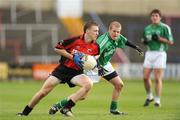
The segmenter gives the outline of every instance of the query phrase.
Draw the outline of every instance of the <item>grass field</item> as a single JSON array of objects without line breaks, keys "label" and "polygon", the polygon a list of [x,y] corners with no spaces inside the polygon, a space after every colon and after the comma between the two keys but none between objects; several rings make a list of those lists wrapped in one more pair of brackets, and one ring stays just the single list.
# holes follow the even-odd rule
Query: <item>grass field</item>
[{"label": "grass field", "polygon": [[48,110],[52,104],[74,92],[78,87],[70,89],[65,85],[59,85],[47,96],[35,107],[31,114],[27,117],[19,117],[14,114],[21,111],[34,94],[41,86],[43,82],[35,82],[31,81],[23,82],[0,82],[0,120],[63,120],[71,120],[69,119],[76,120],[119,120],[117,119],[124,120],[180,120],[180,81],[174,81],[172,80],[168,81],[164,81],[163,86],[162,103],[162,107],[158,108],[154,107],[153,102],[149,107],[145,108],[142,106],[144,102],[145,98],[145,93],[142,81],[128,81],[124,81],[125,85],[119,102],[120,110],[123,111],[128,112],[128,115],[124,116],[113,116],[108,113],[109,108],[109,104],[111,99],[112,86],[106,82],[100,82],[99,84],[95,84],[88,98],[84,101],[79,102],[73,110],[74,116],[73,118],[69,118],[62,116],[59,112],[53,116],[48,115]]}]

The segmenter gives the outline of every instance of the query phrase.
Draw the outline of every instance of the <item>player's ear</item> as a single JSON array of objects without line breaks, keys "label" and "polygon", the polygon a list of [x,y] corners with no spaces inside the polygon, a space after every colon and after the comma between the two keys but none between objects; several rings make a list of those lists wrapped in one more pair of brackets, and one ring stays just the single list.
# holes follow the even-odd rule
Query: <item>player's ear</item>
[{"label": "player's ear", "polygon": [[86,29],[85,33],[89,33],[90,30],[88,29]]}]

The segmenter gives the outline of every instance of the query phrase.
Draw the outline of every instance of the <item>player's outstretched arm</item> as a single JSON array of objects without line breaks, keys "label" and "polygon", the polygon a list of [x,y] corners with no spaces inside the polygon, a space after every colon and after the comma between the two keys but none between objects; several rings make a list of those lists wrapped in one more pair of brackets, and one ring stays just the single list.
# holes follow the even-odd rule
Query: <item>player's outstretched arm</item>
[{"label": "player's outstretched arm", "polygon": [[129,41],[127,41],[126,44],[128,46],[135,49],[141,57],[142,55],[143,57],[144,53],[139,46],[138,46],[134,44]]}]

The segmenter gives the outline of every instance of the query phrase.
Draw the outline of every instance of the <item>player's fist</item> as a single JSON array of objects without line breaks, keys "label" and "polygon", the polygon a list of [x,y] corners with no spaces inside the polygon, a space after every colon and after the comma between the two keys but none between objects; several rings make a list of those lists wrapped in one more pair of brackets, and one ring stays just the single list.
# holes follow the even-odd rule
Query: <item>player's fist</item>
[{"label": "player's fist", "polygon": [[152,34],[152,40],[158,41],[160,36],[156,33]]}]

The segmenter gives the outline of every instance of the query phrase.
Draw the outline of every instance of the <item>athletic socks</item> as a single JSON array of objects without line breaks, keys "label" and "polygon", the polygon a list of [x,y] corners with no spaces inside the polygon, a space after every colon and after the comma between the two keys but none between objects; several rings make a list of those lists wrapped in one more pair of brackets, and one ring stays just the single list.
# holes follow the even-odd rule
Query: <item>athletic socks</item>
[{"label": "athletic socks", "polygon": [[153,98],[153,96],[151,92],[147,92],[146,95],[147,99],[152,100]]},{"label": "athletic socks", "polygon": [[159,96],[155,96],[155,103],[160,104],[160,97]]},{"label": "athletic socks", "polygon": [[22,114],[27,116],[32,110],[34,108],[31,108],[27,105],[24,109],[22,113]]},{"label": "athletic socks", "polygon": [[75,103],[70,99],[66,104],[64,107],[65,108],[71,109],[74,105],[75,107]]},{"label": "athletic socks", "polygon": [[60,109],[65,106],[68,102],[68,99],[66,98],[62,100],[55,105]]},{"label": "athletic socks", "polygon": [[117,108],[117,101],[112,101],[110,107],[110,111],[118,109]]}]

